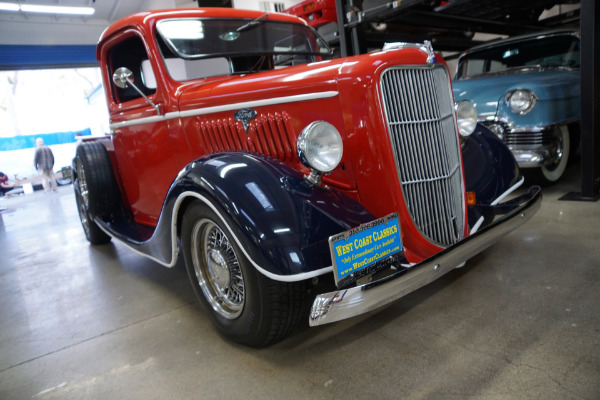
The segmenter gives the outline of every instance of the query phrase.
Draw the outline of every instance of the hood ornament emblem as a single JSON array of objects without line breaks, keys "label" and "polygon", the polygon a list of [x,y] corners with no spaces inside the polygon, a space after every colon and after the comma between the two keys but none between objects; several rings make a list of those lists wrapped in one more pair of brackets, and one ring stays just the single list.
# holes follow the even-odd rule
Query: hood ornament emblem
[{"label": "hood ornament emblem", "polygon": [[237,121],[242,123],[246,134],[248,134],[248,132],[249,122],[256,117],[257,113],[254,109],[245,108],[239,110],[234,113],[234,119]]},{"label": "hood ornament emblem", "polygon": [[431,41],[425,40],[421,49],[423,51],[427,54],[427,57],[426,62],[429,64],[433,64],[437,63],[437,59],[434,52]]},{"label": "hood ornament emblem", "polygon": [[429,64],[437,64],[437,59],[431,41],[425,40],[424,43],[415,43],[399,42],[385,43],[383,47],[383,51],[394,50],[398,50],[410,48],[419,50],[427,55],[426,62]]}]

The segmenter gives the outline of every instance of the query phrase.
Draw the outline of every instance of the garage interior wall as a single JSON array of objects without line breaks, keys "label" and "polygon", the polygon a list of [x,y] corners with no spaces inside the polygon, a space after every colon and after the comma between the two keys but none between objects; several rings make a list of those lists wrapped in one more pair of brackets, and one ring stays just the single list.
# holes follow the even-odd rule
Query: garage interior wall
[{"label": "garage interior wall", "polygon": [[[97,65],[95,54],[95,47],[99,37],[106,27],[116,20],[142,9],[153,9],[197,7],[197,2],[192,0],[118,0],[111,3],[113,7],[108,12],[87,17],[29,14],[25,16],[21,13],[0,12],[0,69],[23,69],[76,66],[90,66]],[[102,6],[99,1],[93,6],[97,8]]]}]

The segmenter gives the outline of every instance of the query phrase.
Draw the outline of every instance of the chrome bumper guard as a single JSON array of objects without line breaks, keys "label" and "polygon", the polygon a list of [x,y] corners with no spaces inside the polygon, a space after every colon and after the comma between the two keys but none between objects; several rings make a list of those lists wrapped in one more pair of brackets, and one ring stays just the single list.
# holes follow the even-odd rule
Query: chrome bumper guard
[{"label": "chrome bumper guard", "polygon": [[470,258],[479,253],[530,219],[541,206],[542,196],[540,187],[534,186],[525,194],[497,206],[501,209],[509,211],[490,225],[418,264],[406,269],[399,271],[380,280],[351,288],[318,295],[313,303],[309,319],[310,326],[317,326],[350,318],[371,311],[388,304],[438,279]]},{"label": "chrome bumper guard", "polygon": [[520,168],[531,168],[540,167],[555,161],[552,155],[556,153],[555,146],[543,146],[536,149],[520,149],[509,146],[509,148],[513,154]]}]

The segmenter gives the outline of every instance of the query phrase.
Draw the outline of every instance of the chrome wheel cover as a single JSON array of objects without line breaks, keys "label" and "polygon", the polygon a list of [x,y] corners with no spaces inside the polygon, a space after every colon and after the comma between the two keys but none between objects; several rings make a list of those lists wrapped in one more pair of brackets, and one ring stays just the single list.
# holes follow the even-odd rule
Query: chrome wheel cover
[{"label": "chrome wheel cover", "polygon": [[86,208],[85,207],[82,200],[80,200],[81,196],[78,196],[77,203],[81,222],[86,235],[89,235],[90,228],[89,225],[89,219]]},{"label": "chrome wheel cover", "polygon": [[549,165],[540,167],[545,179],[551,182],[557,181],[563,174],[567,166],[570,149],[570,140],[568,128],[565,126],[560,126],[555,129],[556,140],[555,159],[553,163]]},{"label": "chrome wheel cover", "polygon": [[191,253],[194,270],[199,285],[206,299],[217,314],[227,319],[235,319],[241,314],[245,301],[245,288],[243,276],[235,250],[226,234],[213,222],[208,219],[201,219],[194,224],[191,234]]},{"label": "chrome wheel cover", "polygon": [[76,162],[77,174],[77,178],[79,190],[82,200],[83,205],[86,211],[89,206],[89,194],[87,182],[84,169],[80,159],[78,157]]}]

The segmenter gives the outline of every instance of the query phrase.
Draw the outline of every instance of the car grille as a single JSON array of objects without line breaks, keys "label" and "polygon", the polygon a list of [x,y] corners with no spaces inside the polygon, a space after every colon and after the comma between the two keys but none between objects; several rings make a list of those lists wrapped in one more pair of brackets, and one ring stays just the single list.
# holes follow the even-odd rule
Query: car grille
[{"label": "car grille", "polygon": [[243,150],[265,154],[283,161],[294,161],[294,155],[296,135],[292,126],[290,116],[286,113],[269,113],[267,114],[260,114],[249,123],[247,133],[241,123],[233,119],[205,120],[199,118],[196,122],[201,142],[208,153],[233,150]]},{"label": "car grille", "polygon": [[546,131],[544,132],[517,132],[505,133],[504,137],[504,141],[507,145],[511,146],[518,145],[535,146],[539,146],[548,145],[552,143],[552,139],[553,135],[551,131]]},{"label": "car grille", "polygon": [[390,139],[397,167],[400,182],[406,206],[415,225],[427,239],[441,246],[448,246],[461,240],[464,235],[464,207],[462,174],[460,158],[460,146],[455,122],[453,102],[446,67],[440,66],[406,68],[398,67],[388,69],[382,74],[381,88]]},{"label": "car grille", "polygon": [[[538,131],[534,132],[528,131],[510,131],[509,125],[503,122],[489,121],[484,121],[483,124],[499,136],[500,136],[506,145],[511,146],[527,146],[532,148],[541,146],[550,145],[553,143],[555,136],[552,129],[547,129],[543,131]],[[502,132],[499,134],[496,132]]]}]

